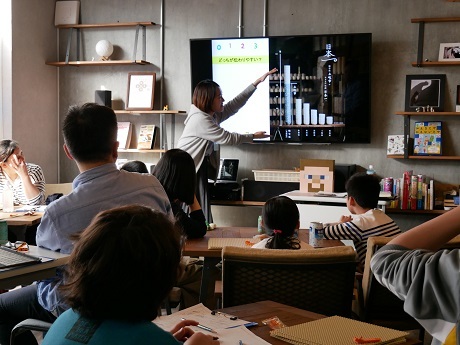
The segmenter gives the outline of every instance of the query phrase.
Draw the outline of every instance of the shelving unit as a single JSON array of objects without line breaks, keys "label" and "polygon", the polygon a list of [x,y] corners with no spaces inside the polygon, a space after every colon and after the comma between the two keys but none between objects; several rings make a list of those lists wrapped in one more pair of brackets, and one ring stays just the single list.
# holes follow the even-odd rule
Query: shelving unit
[{"label": "shelving unit", "polygon": [[412,66],[417,67],[427,67],[450,66],[460,66],[460,61],[423,61],[424,32],[426,23],[439,23],[456,22],[460,22],[460,17],[447,17],[443,18],[417,18],[411,19],[411,23],[419,23],[418,43],[417,58],[416,62],[412,62]]},{"label": "shelving unit", "polygon": [[[149,65],[153,63],[146,61],[146,27],[157,25],[152,22],[121,22],[117,23],[91,24],[61,25],[57,26],[58,29],[69,29],[68,35],[65,61],[51,62],[46,62],[47,65],[59,67],[65,67],[72,66],[76,67],[81,66],[99,66],[103,65],[107,66],[126,65]],[[119,60],[97,61],[80,61],[80,30],[83,29],[117,28],[124,28],[127,27],[134,27],[136,28],[134,40],[133,52],[131,60]],[[77,44],[76,61],[69,61],[70,57],[70,51],[73,34],[73,30],[77,30]],[[139,31],[142,31],[142,59],[136,59],[138,42],[139,35]]]},{"label": "shelving unit", "polygon": [[404,151],[404,155],[388,155],[387,158],[400,159],[407,159],[430,160],[460,160],[460,156],[450,156],[442,155],[436,156],[414,155],[409,155],[409,146],[408,139],[410,136],[410,120],[411,116],[424,117],[437,117],[444,116],[442,117],[451,116],[460,116],[460,113],[454,112],[395,112],[396,115],[404,116],[404,136],[405,140]]},{"label": "shelving unit", "polygon": [[174,143],[175,139],[175,115],[186,115],[186,111],[176,110],[146,110],[142,111],[136,110],[113,110],[118,115],[125,114],[123,115],[141,116],[142,114],[151,115],[160,115],[160,150],[148,150],[126,149],[120,149],[119,152],[123,152],[152,153],[163,153],[168,150],[166,137],[165,134],[166,132],[165,115],[171,115],[171,142]]}]

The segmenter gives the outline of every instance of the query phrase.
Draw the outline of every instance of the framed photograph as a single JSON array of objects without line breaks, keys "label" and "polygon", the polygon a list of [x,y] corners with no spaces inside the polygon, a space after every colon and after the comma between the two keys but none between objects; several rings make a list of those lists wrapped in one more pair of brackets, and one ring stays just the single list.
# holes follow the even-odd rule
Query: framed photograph
[{"label": "framed photograph", "polygon": [[405,111],[409,112],[422,111],[431,111],[431,109],[419,110],[420,108],[425,107],[433,108],[433,111],[440,112],[444,111],[445,88],[446,78],[446,74],[436,74],[432,75],[406,75]]},{"label": "framed photograph", "polygon": [[440,45],[439,56],[438,60],[441,61],[460,61],[460,43],[441,43]]},{"label": "framed photograph", "polygon": [[126,106],[126,110],[153,110],[154,104],[154,93],[156,78],[156,73],[152,72],[132,72],[128,74],[128,92]]}]

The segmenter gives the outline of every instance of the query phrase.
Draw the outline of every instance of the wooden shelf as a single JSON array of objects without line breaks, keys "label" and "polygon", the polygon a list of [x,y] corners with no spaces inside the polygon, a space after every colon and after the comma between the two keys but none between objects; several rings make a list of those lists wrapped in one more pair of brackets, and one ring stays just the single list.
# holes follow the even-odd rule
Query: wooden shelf
[{"label": "wooden shelf", "polygon": [[443,214],[449,211],[447,210],[412,210],[404,209],[406,210],[391,208],[386,207],[388,208],[385,209],[385,213],[390,214],[390,213],[397,214],[425,214],[430,215],[428,214],[436,215]]},{"label": "wooden shelf", "polygon": [[115,113],[118,114],[137,115],[144,114],[168,114],[187,115],[186,111],[178,110],[114,110]]},{"label": "wooden shelf", "polygon": [[166,152],[166,150],[160,149],[141,149],[143,150],[135,149],[118,149],[118,152],[125,153],[162,153]]},{"label": "wooden shelf", "polygon": [[429,117],[436,116],[460,116],[460,112],[412,112],[399,111],[395,112],[396,115],[409,116],[431,116]]},{"label": "wooden shelf", "polygon": [[443,18],[415,18],[411,19],[411,23],[419,23],[423,22],[425,23],[444,22],[458,22],[460,21],[460,17],[445,17]]},{"label": "wooden shelf", "polygon": [[109,60],[107,61],[69,61],[68,63],[64,62],[46,62],[46,66],[47,65],[58,67],[66,67],[71,66],[75,67],[84,66],[108,66],[131,65],[151,65],[152,63],[147,61],[141,60]]},{"label": "wooden shelf", "polygon": [[449,66],[460,66],[460,62],[458,61],[425,61],[420,63],[414,62],[411,63],[413,67],[430,67]]},{"label": "wooden shelf", "polygon": [[[416,155],[418,156],[413,155],[409,155],[407,159],[428,160],[449,160],[453,161],[460,160],[460,156],[442,156],[444,155],[436,156],[428,156]],[[387,155],[387,158],[400,159],[406,159],[403,155]]]},{"label": "wooden shelf", "polygon": [[145,26],[152,26],[157,25],[153,22],[120,22],[116,23],[111,23],[89,24],[73,24],[57,25],[56,28],[63,29],[75,28],[77,29],[98,28],[106,28],[127,27],[134,27],[138,25]]}]

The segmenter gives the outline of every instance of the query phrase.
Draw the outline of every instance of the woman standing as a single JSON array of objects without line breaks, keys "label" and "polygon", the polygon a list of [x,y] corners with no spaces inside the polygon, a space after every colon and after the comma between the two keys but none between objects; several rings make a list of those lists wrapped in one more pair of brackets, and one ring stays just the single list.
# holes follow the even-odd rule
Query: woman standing
[{"label": "woman standing", "polygon": [[197,173],[197,197],[208,222],[212,222],[212,217],[209,202],[208,177],[215,180],[219,163],[219,159],[218,152],[214,150],[214,144],[232,145],[236,145],[257,139],[269,137],[266,133],[262,131],[251,134],[241,134],[229,132],[220,127],[221,123],[238,112],[246,103],[255,91],[258,84],[262,82],[271,74],[277,72],[276,67],[257,79],[252,83],[242,92],[224,106],[224,99],[219,85],[211,80],[206,80],[202,81],[195,87],[193,95],[192,105],[188,115],[185,121],[185,127],[177,146],[191,155],[194,161]]}]

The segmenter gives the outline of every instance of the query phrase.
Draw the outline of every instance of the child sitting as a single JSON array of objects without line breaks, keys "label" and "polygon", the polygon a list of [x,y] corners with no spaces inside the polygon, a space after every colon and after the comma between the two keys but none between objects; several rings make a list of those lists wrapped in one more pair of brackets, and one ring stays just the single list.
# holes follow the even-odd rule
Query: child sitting
[{"label": "child sitting", "polygon": [[180,232],[167,216],[144,206],[131,205],[100,212],[86,229],[79,235],[65,272],[64,281],[60,287],[70,308],[58,317],[44,338],[43,345],[98,344],[165,344],[180,344],[184,341],[184,345],[201,344],[219,344],[213,337],[199,332],[195,333],[185,326],[198,325],[196,321],[185,320],[176,325],[169,333],[150,322],[157,317],[160,306],[174,285],[180,272],[179,265],[182,249]]},{"label": "child sitting", "polygon": [[299,240],[296,236],[296,230],[300,228],[299,213],[297,206],[290,198],[283,196],[277,196],[266,201],[262,211],[262,224],[265,230],[265,232],[269,237],[252,246],[254,248],[285,249],[300,249],[301,245]]},{"label": "child sitting", "polygon": [[391,237],[400,234],[401,232],[397,224],[388,216],[377,207],[380,190],[379,178],[365,173],[357,173],[350,177],[345,186],[347,194],[347,207],[353,216],[342,216],[339,222],[325,227],[324,230],[324,238],[328,239],[353,240],[359,259],[358,271],[363,271],[367,247],[367,238],[373,236],[382,236]]}]

